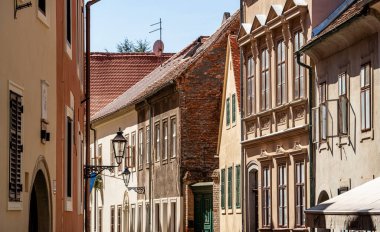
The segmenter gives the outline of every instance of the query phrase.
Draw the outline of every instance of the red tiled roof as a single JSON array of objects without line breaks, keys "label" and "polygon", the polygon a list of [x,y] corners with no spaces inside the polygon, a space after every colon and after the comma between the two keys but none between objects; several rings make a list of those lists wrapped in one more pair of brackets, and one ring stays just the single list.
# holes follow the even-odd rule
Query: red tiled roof
[{"label": "red tiled roof", "polygon": [[240,53],[239,46],[237,40],[237,36],[235,35],[230,35],[229,40],[230,38],[231,52],[232,58],[232,62],[235,80],[236,90],[237,91],[238,107],[240,110]]},{"label": "red tiled roof", "polygon": [[103,53],[97,52],[95,53],[91,53],[91,115],[93,115],[128,89],[147,75],[162,63],[172,56],[173,54],[169,53],[165,53],[160,57],[155,56],[154,53]]},{"label": "red tiled roof", "polygon": [[152,95],[164,87],[169,85],[184,72],[190,68],[203,54],[210,50],[211,47],[227,34],[230,33],[231,27],[239,24],[239,10],[229,18],[221,26],[212,36],[208,37],[201,36],[196,40],[180,52],[174,55],[161,66],[157,68],[122,94],[112,102],[106,106],[97,113],[91,117],[91,121],[98,120],[126,107],[136,103]]}]

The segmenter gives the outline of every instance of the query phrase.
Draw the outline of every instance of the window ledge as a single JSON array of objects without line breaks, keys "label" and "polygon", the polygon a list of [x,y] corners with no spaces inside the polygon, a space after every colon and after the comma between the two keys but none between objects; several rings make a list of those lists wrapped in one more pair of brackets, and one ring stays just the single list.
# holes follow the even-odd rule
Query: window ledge
[{"label": "window ledge", "polygon": [[8,201],[8,210],[11,211],[21,211],[23,209],[21,200],[20,202],[14,202]]},{"label": "window ledge", "polygon": [[73,211],[73,207],[72,200],[71,198],[66,198],[65,203],[65,211]]},{"label": "window ledge", "polygon": [[47,11],[45,16],[41,11],[37,9],[37,17],[43,25],[44,25],[48,28],[50,28],[49,20],[48,16],[48,12]]}]

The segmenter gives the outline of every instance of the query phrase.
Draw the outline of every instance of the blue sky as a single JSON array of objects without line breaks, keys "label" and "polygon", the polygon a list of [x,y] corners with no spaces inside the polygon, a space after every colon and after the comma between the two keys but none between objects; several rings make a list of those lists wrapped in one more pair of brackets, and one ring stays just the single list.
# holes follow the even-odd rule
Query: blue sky
[{"label": "blue sky", "polygon": [[105,49],[111,52],[116,51],[116,45],[126,37],[130,40],[145,39],[152,44],[159,38],[159,32],[150,34],[148,32],[157,28],[149,26],[159,21],[160,16],[163,23],[163,41],[165,45],[165,52],[177,52],[201,35],[210,35],[220,26],[222,18],[224,12],[235,12],[239,7],[239,0],[190,0],[186,1],[180,0],[103,0],[91,7],[91,37],[91,51],[105,51]]}]

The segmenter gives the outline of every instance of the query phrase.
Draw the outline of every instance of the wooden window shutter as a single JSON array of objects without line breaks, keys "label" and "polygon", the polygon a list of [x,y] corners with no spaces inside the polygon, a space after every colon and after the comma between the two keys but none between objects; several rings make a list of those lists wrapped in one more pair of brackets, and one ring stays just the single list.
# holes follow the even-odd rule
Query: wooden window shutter
[{"label": "wooden window shutter", "polygon": [[240,189],[240,165],[237,165],[236,168],[236,184],[235,182],[236,190],[236,208],[240,208],[241,206]]},{"label": "wooden window shutter", "polygon": [[232,209],[232,167],[229,167],[228,170],[228,209]]},{"label": "wooden window shutter", "polygon": [[21,181],[21,155],[23,151],[23,147],[21,139],[22,117],[23,109],[22,100],[21,96],[11,91],[10,94],[10,109],[9,142],[9,201],[21,201],[22,184]]},{"label": "wooden window shutter", "polygon": [[225,209],[225,169],[222,169],[221,172],[221,208],[224,209]]}]

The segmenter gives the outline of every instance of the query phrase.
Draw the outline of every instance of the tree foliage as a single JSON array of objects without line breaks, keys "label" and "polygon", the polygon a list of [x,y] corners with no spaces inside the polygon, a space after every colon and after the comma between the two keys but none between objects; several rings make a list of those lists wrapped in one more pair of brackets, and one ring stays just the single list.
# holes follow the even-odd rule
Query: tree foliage
[{"label": "tree foliage", "polygon": [[144,40],[140,39],[135,42],[131,41],[126,38],[124,40],[118,44],[117,45],[117,51],[120,53],[130,53],[132,52],[136,53],[140,53],[151,52],[151,47],[150,49],[149,43],[146,39]]}]

